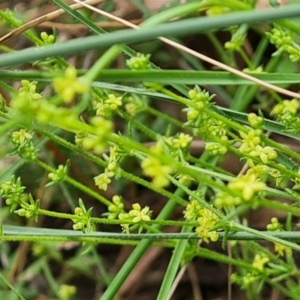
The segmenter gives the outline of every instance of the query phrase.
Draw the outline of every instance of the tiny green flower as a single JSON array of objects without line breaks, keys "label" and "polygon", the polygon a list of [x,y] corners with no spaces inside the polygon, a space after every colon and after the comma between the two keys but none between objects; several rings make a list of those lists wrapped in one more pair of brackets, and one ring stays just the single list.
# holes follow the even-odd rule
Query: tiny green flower
[{"label": "tiny green flower", "polygon": [[227,147],[219,143],[215,142],[207,142],[209,143],[205,143],[205,149],[213,156],[222,155],[226,154],[228,150]]},{"label": "tiny green flower", "polygon": [[43,33],[42,31],[40,35],[42,40],[43,40],[45,44],[51,44],[55,43],[55,36],[51,34],[52,35],[48,35],[48,33],[44,32]]},{"label": "tiny green flower", "polygon": [[112,172],[106,172],[94,177],[95,186],[96,185],[99,189],[103,190],[107,190],[108,185],[110,184],[111,180],[110,178],[114,176],[114,173]]},{"label": "tiny green flower", "polygon": [[148,70],[150,67],[150,59],[151,55],[149,54],[146,55],[138,52],[136,56],[131,58],[126,61],[127,66],[132,70]]},{"label": "tiny green flower", "polygon": [[74,286],[68,285],[62,284],[64,285],[60,285],[59,289],[57,295],[58,293],[58,300],[68,300],[72,299],[75,294],[76,294],[77,288]]},{"label": "tiny green flower", "polygon": [[189,108],[187,111],[187,120],[189,121],[193,121],[197,119],[200,113],[199,112],[199,111],[193,108]]},{"label": "tiny green flower", "polygon": [[222,192],[217,194],[215,199],[214,201],[214,205],[218,208],[225,208],[223,207],[231,208],[235,207],[241,204],[242,200],[241,197],[233,196],[230,195],[224,192]]},{"label": "tiny green flower", "polygon": [[230,51],[240,51],[242,46],[243,46],[245,40],[245,36],[244,34],[240,34],[238,35],[234,34],[232,37],[231,41],[226,42],[224,45],[225,49],[229,50]]},{"label": "tiny green flower", "polygon": [[187,147],[190,142],[192,141],[192,137],[189,135],[182,133],[180,133],[178,138],[174,138],[173,140],[173,144],[175,148],[183,148]]},{"label": "tiny green flower", "polygon": [[129,211],[128,215],[132,218],[132,222],[135,223],[143,222],[147,222],[151,220],[150,216],[151,214],[151,212],[148,206],[145,206],[142,210],[140,204],[136,203],[132,205],[132,207],[133,209]]},{"label": "tiny green flower", "polygon": [[22,86],[19,90],[19,95],[20,97],[24,97],[25,95],[30,97],[32,101],[33,100],[39,100],[42,96],[41,94],[37,93],[36,94],[36,89],[37,81],[33,81],[31,82],[27,80],[22,80],[21,82]]},{"label": "tiny green flower", "polygon": [[175,177],[179,180],[179,182],[182,184],[187,186],[193,182],[194,180],[191,176],[183,174],[180,174]]},{"label": "tiny green flower", "polygon": [[273,28],[271,31],[266,33],[266,35],[270,40],[271,43],[275,45],[278,50],[276,53],[276,54],[281,52],[279,51],[284,51],[288,46],[292,45],[293,41],[291,34],[287,31],[282,30],[281,28],[277,27],[278,28]]},{"label": "tiny green flower", "polygon": [[69,167],[69,160],[66,165],[59,165],[57,170],[54,171],[56,172],[51,172],[48,174],[48,178],[54,183],[58,183],[64,180],[64,179],[67,175]]},{"label": "tiny green flower", "polygon": [[105,100],[105,104],[107,104],[108,105],[110,110],[116,110],[118,107],[122,105],[122,97],[118,97],[113,94],[109,94],[107,99]]},{"label": "tiny green flower", "polygon": [[274,217],[272,218],[271,219],[271,223],[266,226],[268,227],[266,227],[268,231],[282,231],[283,229],[281,224],[279,223],[278,218]]},{"label": "tiny green flower", "polygon": [[73,99],[76,94],[82,94],[88,91],[89,89],[89,84],[85,83],[83,79],[77,78],[77,71],[73,66],[69,66],[65,71],[65,77],[59,77],[54,79],[53,81],[53,85],[55,90],[65,103],[70,103]]},{"label": "tiny green flower", "polygon": [[108,219],[116,219],[120,213],[124,212],[124,204],[122,198],[120,196],[114,195],[112,199],[113,204],[109,205],[108,208],[109,213],[108,214]]},{"label": "tiny green flower", "polygon": [[[121,213],[118,215],[118,219],[122,221],[131,221],[131,218],[128,213]],[[130,232],[130,224],[126,223],[125,224],[121,224],[121,226],[123,230],[126,234],[129,234]]]},{"label": "tiny green flower", "polygon": [[32,140],[32,138],[33,138],[31,134],[27,132],[23,129],[19,130],[21,131],[16,131],[12,133],[12,142],[16,145],[14,146],[18,146],[22,145],[28,141]]},{"label": "tiny green flower", "polygon": [[21,204],[24,197],[24,189],[26,188],[21,185],[21,180],[20,178],[14,179],[16,178],[12,175],[9,181],[7,181],[3,182],[0,186],[0,196],[4,198],[7,205],[11,206],[10,208],[10,212],[12,212]]},{"label": "tiny green flower", "polygon": [[248,116],[248,120],[251,127],[255,129],[261,129],[263,124],[263,118],[258,116],[254,113],[249,113]]},{"label": "tiny green flower", "polygon": [[81,218],[74,218],[73,221],[74,222],[73,227],[74,230],[80,230],[84,232],[89,232],[94,230],[94,226],[91,220],[92,208],[86,209],[82,199],[79,199],[79,206],[74,209],[74,215]]}]

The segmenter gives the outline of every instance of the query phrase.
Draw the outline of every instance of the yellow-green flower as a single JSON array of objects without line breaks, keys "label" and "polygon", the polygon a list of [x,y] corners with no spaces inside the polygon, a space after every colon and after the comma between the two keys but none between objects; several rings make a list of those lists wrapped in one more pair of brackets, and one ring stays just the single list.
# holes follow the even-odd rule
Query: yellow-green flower
[{"label": "yellow-green flower", "polygon": [[192,137],[189,135],[182,133],[180,133],[178,138],[174,138],[173,141],[174,147],[177,148],[184,148],[192,141]]},{"label": "yellow-green flower", "polygon": [[289,247],[279,243],[274,243],[274,248],[275,252],[279,254],[280,256],[284,256],[284,254],[289,255],[287,256],[292,255],[292,249]]},{"label": "yellow-green flower", "polygon": [[199,237],[203,240],[208,243],[209,241],[210,240],[214,242],[218,240],[219,236],[216,231],[212,231],[211,229],[215,226],[218,221],[218,218],[216,214],[215,214],[210,210],[206,208],[203,208],[199,210],[199,214],[200,216],[197,221],[199,225],[196,228],[196,232]]},{"label": "yellow-green flower", "polygon": [[230,182],[228,186],[230,189],[240,191],[242,194],[243,199],[247,201],[251,200],[255,193],[259,192],[265,189],[266,185],[266,184],[262,182],[257,178],[255,174],[245,174],[245,175],[237,177],[231,182]]},{"label": "yellow-green flower", "polygon": [[77,288],[75,286],[67,285],[62,285],[59,287],[58,294],[59,300],[68,300],[72,299],[75,294],[76,294]]},{"label": "yellow-green flower", "polygon": [[112,172],[106,172],[94,177],[95,186],[96,185],[99,189],[104,190],[106,190],[108,186],[111,181],[111,179],[110,178],[115,174]]},{"label": "yellow-green flower", "polygon": [[184,212],[185,219],[188,221],[191,221],[196,219],[200,216],[199,215],[201,209],[201,205],[200,205],[199,201],[195,200],[192,200],[189,204],[188,203]]},{"label": "yellow-green flower", "polygon": [[275,115],[289,113],[296,114],[299,108],[299,101],[295,99],[291,100],[285,100],[282,102],[276,105],[271,112],[271,115]]},{"label": "yellow-green flower", "polygon": [[21,131],[16,131],[12,133],[12,140],[15,145],[20,145],[24,144],[24,143],[29,141],[33,138],[31,134],[27,132],[23,129],[19,130]]},{"label": "yellow-green flower", "polygon": [[114,219],[118,217],[118,215],[124,211],[124,205],[123,201],[121,197],[117,195],[114,195],[112,199],[112,204],[108,206],[108,211],[109,211],[108,215],[108,219]]},{"label": "yellow-green flower", "polygon": [[142,210],[140,204],[136,203],[132,205],[132,207],[133,209],[129,211],[129,216],[132,217],[132,222],[135,223],[142,222],[147,222],[151,220],[150,216],[151,214],[151,212],[148,206],[145,206]]},{"label": "yellow-green flower", "polygon": [[255,149],[256,146],[261,143],[261,139],[260,137],[262,133],[262,131],[258,129],[254,130],[255,129],[251,130],[247,133],[240,131],[239,133],[243,140],[239,150],[241,152],[247,153]]},{"label": "yellow-green flower", "polygon": [[277,155],[277,153],[274,149],[274,148],[267,146],[263,147],[259,145],[257,145],[254,150],[250,151],[250,155],[255,157],[259,157],[264,164],[266,164],[270,161],[268,160],[272,160],[276,159]]},{"label": "yellow-green flower", "polygon": [[70,103],[73,99],[76,94],[82,94],[88,91],[89,89],[89,84],[85,82],[81,79],[77,78],[77,71],[73,66],[69,66],[66,70],[65,72],[65,76],[56,78],[53,81],[53,85],[55,90],[65,103]]},{"label": "yellow-green flower", "polygon": [[159,159],[151,156],[149,156],[149,157],[143,160],[141,166],[145,175],[153,178],[152,182],[155,187],[157,187],[161,188],[166,187],[169,183],[168,175],[172,173],[172,169],[170,166],[164,165],[161,163]]},{"label": "yellow-green flower", "polygon": [[260,271],[263,271],[264,269],[264,265],[269,262],[269,258],[267,257],[262,256],[258,254],[256,254],[254,260],[252,264],[253,267]]}]

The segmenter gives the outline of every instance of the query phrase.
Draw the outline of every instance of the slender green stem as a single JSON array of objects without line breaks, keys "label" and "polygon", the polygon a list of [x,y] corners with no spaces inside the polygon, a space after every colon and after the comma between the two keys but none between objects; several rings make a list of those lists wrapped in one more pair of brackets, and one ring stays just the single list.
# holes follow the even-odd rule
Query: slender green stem
[{"label": "slender green stem", "polygon": [[184,123],[176,119],[171,117],[168,115],[153,108],[149,106],[147,106],[146,108],[145,106],[145,111],[157,117],[165,120],[169,123],[174,125],[180,128],[182,128],[183,124]]},{"label": "slender green stem", "polygon": [[123,45],[114,45],[101,56],[95,64],[93,64],[93,65],[84,76],[89,82],[92,82],[98,75],[101,70],[106,67],[119,55],[123,48]]},{"label": "slender green stem", "polygon": [[225,28],[233,25],[257,23],[271,21],[288,17],[288,18],[299,16],[299,11],[300,5],[296,4],[292,4],[282,8],[266,10],[255,10],[251,11],[230,13],[214,17],[204,17],[172,22],[171,23],[154,26],[150,28],[141,28],[138,30],[122,30],[100,36],[90,36],[39,48],[36,48],[34,52],[30,49],[21,50],[15,53],[6,53],[0,55],[0,67],[7,67],[13,65],[21,64],[47,58],[53,56],[70,55],[94,49],[104,49],[111,46],[124,43],[129,44],[146,41],[156,38],[163,35],[168,36],[182,36],[189,32],[189,34],[195,33],[206,32],[213,29]]},{"label": "slender green stem", "polygon": [[17,297],[19,297],[19,299],[24,300],[26,300],[19,292],[13,284],[11,283],[10,282],[4,275],[1,271],[0,273],[0,279],[14,292]]},{"label": "slender green stem", "polygon": [[59,287],[56,281],[53,276],[49,267],[48,262],[45,256],[43,259],[42,265],[42,269],[48,284],[48,285],[54,294],[57,296],[59,289]]},{"label": "slender green stem", "polygon": [[[101,298],[101,300],[109,300],[114,298],[117,292],[121,286],[136,264],[151,244],[151,240],[143,239],[140,243],[134,250],[130,256],[126,261],[118,273],[114,278],[107,290],[104,293]],[[157,220],[164,220],[170,217],[171,214],[177,206],[176,202],[169,201],[163,208],[157,218]],[[177,196],[182,197],[184,193],[179,188],[175,193]],[[153,225],[155,229],[160,229],[160,225]]]},{"label": "slender green stem", "polygon": [[[98,193],[97,193],[88,187],[73,179],[67,175],[64,177],[64,181],[70,184],[76,188],[82,191],[96,199],[107,206],[111,205],[112,203],[104,197]],[[49,172],[55,172],[56,170],[40,160],[36,160],[36,163],[41,167]]]},{"label": "slender green stem", "polygon": [[[172,257],[170,261],[166,272],[158,295],[156,300],[162,300],[169,299],[168,295],[178,270],[185,250],[188,244],[188,240],[182,240],[177,243],[177,244],[174,250]],[[190,233],[192,229],[192,228],[187,226],[182,228],[182,233]]]}]

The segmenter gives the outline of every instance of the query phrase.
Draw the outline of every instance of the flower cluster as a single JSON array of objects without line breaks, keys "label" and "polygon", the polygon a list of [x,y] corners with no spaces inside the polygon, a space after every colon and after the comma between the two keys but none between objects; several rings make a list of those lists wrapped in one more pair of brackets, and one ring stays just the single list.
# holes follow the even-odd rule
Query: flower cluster
[{"label": "flower cluster", "polygon": [[61,98],[65,103],[70,103],[74,98],[76,94],[82,94],[88,91],[89,89],[89,83],[85,82],[83,78],[77,78],[77,70],[72,66],[68,66],[66,70],[65,71],[65,76],[63,77],[58,77],[53,80],[53,85],[55,90]]},{"label": "flower cluster", "polygon": [[9,209],[12,213],[16,208],[21,202],[21,201],[24,197],[24,189],[26,188],[21,185],[21,179],[19,178],[16,180],[14,176],[12,176],[9,181],[3,182],[0,186],[0,195],[5,199],[5,203],[12,208]]},{"label": "flower cluster", "polygon": [[255,129],[261,129],[263,128],[263,124],[264,120],[263,117],[259,116],[258,116],[254,113],[249,113],[247,117],[249,122],[250,126]]},{"label": "flower cluster", "polygon": [[92,126],[91,131],[93,131],[93,134],[80,131],[77,131],[77,133],[75,137],[75,143],[80,147],[84,148],[85,150],[92,151],[98,154],[101,154],[106,149],[107,145],[108,139],[112,131],[113,126],[111,121],[98,116],[97,117],[93,117],[90,121]]},{"label": "flower cluster", "polygon": [[41,94],[36,92],[36,89],[37,81],[33,81],[31,82],[27,80],[23,80],[22,79],[21,84],[22,85],[18,92],[18,95],[24,99],[25,98],[29,98],[32,100],[38,100],[43,97],[42,96]]},{"label": "flower cluster", "polygon": [[153,186],[158,187],[156,188],[161,188],[165,187],[169,185],[169,180],[168,175],[170,175],[173,171],[171,167],[167,165],[162,164],[160,160],[156,157],[152,156],[149,156],[143,160],[141,166],[145,175],[151,177],[152,179]]},{"label": "flower cluster", "polygon": [[96,114],[97,116],[106,117],[110,117],[112,113],[113,112],[117,110],[122,104],[122,98],[121,96],[117,96],[114,94],[108,94],[107,97],[102,97],[104,98],[99,100],[101,101],[96,102],[95,106],[96,110]]},{"label": "flower cluster", "polygon": [[138,115],[137,114],[145,109],[145,101],[144,101],[139,97],[136,96],[136,95],[132,95],[128,97],[126,97],[126,101],[125,108],[128,114],[132,116]]},{"label": "flower cluster", "polygon": [[[51,185],[54,184],[61,182],[62,182],[67,175],[69,169],[70,163],[71,162],[67,161],[66,165],[59,165],[57,170],[54,171],[56,172],[50,172],[48,175],[48,177],[51,181]],[[46,185],[49,186],[49,185],[50,184]]]},{"label": "flower cluster", "polygon": [[262,131],[259,129],[252,129],[246,133],[244,132],[240,132],[240,135],[243,139],[240,148],[239,146],[239,151],[253,157],[259,157],[263,164],[268,164],[269,161],[274,161],[277,157],[277,152],[272,147],[268,146],[261,146],[261,139]]},{"label": "flower cluster", "polygon": [[210,102],[214,97],[214,95],[210,95],[207,91],[203,90],[203,92],[197,85],[194,89],[189,91],[188,95],[189,97],[192,101],[193,105],[183,110],[187,112],[187,115],[188,125],[194,125],[196,128],[204,117],[205,120],[208,117],[205,112],[205,110],[209,107],[210,103]]},{"label": "flower cluster", "polygon": [[250,174],[246,174],[238,177],[231,181],[228,185],[228,186],[231,190],[238,191],[241,195],[244,200],[247,201],[251,200],[255,194],[265,189],[266,185],[265,183],[260,181],[255,175],[256,174]]},{"label": "flower cluster", "polygon": [[41,32],[40,36],[44,43],[46,45],[55,43],[56,38],[55,36],[51,34],[49,36],[49,34],[45,32]]},{"label": "flower cluster", "polygon": [[30,195],[29,193],[28,198],[26,194],[25,196],[20,203],[21,208],[19,210],[13,211],[17,214],[22,217],[31,218],[32,218],[32,216],[37,223],[39,212],[39,207],[40,201],[38,200],[34,200],[31,194]]},{"label": "flower cluster", "polygon": [[218,240],[219,236],[215,230],[211,229],[216,226],[219,220],[219,219],[216,214],[215,214],[210,210],[206,208],[201,208],[199,212],[200,217],[197,219],[198,225],[196,228],[196,232],[198,236],[199,237],[207,243],[208,243],[210,239],[212,242],[216,242]]},{"label": "flower cluster", "polygon": [[132,209],[127,213],[119,213],[118,218],[118,219],[122,221],[126,221],[126,223],[122,224],[123,231],[129,234],[130,230],[134,230],[136,227],[140,233],[142,229],[145,222],[149,222],[151,219],[152,210],[151,212],[148,206],[146,206],[142,209],[140,205],[141,204],[136,203],[132,205]]},{"label": "flower cluster", "polygon": [[75,216],[80,217],[78,218],[73,219],[74,224],[73,227],[74,230],[80,230],[84,232],[89,232],[94,230],[94,225],[91,219],[92,209],[93,208],[91,208],[87,210],[82,200],[80,198],[79,201],[79,206],[75,208],[74,212]]},{"label": "flower cluster", "polygon": [[67,108],[59,107],[45,99],[42,98],[41,94],[36,93],[36,82],[22,81],[22,86],[19,90],[18,94],[13,98],[11,102],[11,106],[13,109],[13,114],[17,114],[13,117],[24,119],[26,121],[31,122],[34,120],[44,124],[50,124],[73,131],[77,131],[80,126],[82,122],[79,121],[77,113]]},{"label": "flower cluster", "polygon": [[156,144],[156,145],[150,148],[150,150],[153,154],[154,155],[149,155],[142,160],[141,166],[144,174],[152,178],[152,184],[157,188],[161,188],[165,187],[169,185],[170,181],[168,176],[172,173],[173,173],[173,169],[171,166],[163,164],[159,157],[160,155],[164,153],[164,149],[166,144],[164,139],[160,139]]},{"label": "flower cluster", "polygon": [[[34,200],[31,194],[25,194],[24,191],[25,187],[22,187],[20,177],[16,180],[14,176],[12,176],[9,181],[3,182],[0,186],[0,196],[4,198],[7,205],[10,206],[10,212],[14,212],[20,216],[28,218],[34,217],[37,222],[38,215],[39,205],[39,200]],[[16,210],[19,205],[20,209]]]},{"label": "flower cluster", "polygon": [[201,209],[201,205],[198,200],[192,199],[191,199],[189,203],[187,205],[184,212],[184,216],[187,221],[191,221],[195,220],[199,217],[199,213]]},{"label": "flower cluster", "polygon": [[228,150],[229,141],[226,135],[227,133],[227,125],[222,121],[210,116],[208,112],[208,109],[214,96],[196,86],[194,89],[189,91],[188,95],[193,104],[183,110],[187,112],[187,121],[184,126],[193,127],[193,134],[196,136],[200,136],[207,141],[206,145],[206,149],[213,155],[221,155],[225,154]]},{"label": "flower cluster", "polygon": [[102,215],[107,216],[108,219],[117,219],[119,215],[119,214],[124,212],[124,205],[122,197],[116,195],[112,197],[112,205],[111,203],[108,207],[108,213],[105,213]]},{"label": "flower cluster", "polygon": [[[195,199],[190,196],[190,201],[186,207],[184,212],[184,216],[187,221],[197,221],[198,224],[195,231],[200,238],[206,242],[213,241],[217,241],[219,236],[215,230],[211,229],[216,226],[219,220],[218,216],[209,209],[202,207],[201,203]],[[202,194],[197,193],[198,196],[203,198]]]},{"label": "flower cluster", "polygon": [[221,208],[226,207],[230,209],[239,205],[243,202],[243,200],[242,198],[238,196],[234,196],[230,195],[226,192],[219,192],[216,196],[214,200],[214,204],[217,208]]},{"label": "flower cluster", "polygon": [[252,271],[247,273],[242,275],[244,276],[240,276],[236,273],[232,274],[231,278],[231,282],[234,283],[238,284],[243,288],[247,288],[253,283],[260,279],[266,271],[266,267],[265,265],[271,260],[263,254],[256,254],[253,260],[252,265],[253,269]]},{"label": "flower cluster", "polygon": [[188,151],[188,147],[192,141],[192,137],[190,135],[182,133],[180,133],[175,136],[168,137],[164,137],[158,142],[161,144],[161,148],[162,150],[164,145],[165,147],[166,145],[165,150],[169,156],[170,155],[175,159],[180,160],[180,159],[184,161],[184,154]]},{"label": "flower cluster", "polygon": [[299,101],[295,99],[292,100],[284,100],[276,105],[274,107],[272,111],[271,110],[271,115],[275,117],[276,120],[284,125],[287,132],[299,133],[300,123],[300,119],[297,115],[299,108]]},{"label": "flower cluster", "polygon": [[107,167],[105,168],[104,173],[102,173],[95,177],[94,178],[95,185],[100,189],[102,190],[106,190],[108,186],[111,181],[111,179],[115,174],[117,172],[118,164],[122,156],[118,154],[118,146],[114,145],[113,147],[110,147],[110,154]]},{"label": "flower cluster", "polygon": [[57,293],[58,297],[59,297],[58,300],[71,300],[76,293],[77,290],[76,286],[70,285],[66,285],[64,284],[59,286],[59,289]]},{"label": "flower cluster", "polygon": [[39,104],[39,100],[43,97],[42,96],[41,94],[36,92],[36,86],[37,82],[35,81],[30,82],[27,80],[23,80],[22,79],[21,84],[22,85],[17,94],[13,97],[11,102],[10,104],[13,109],[14,109],[13,112],[19,114],[15,117],[19,117],[21,116],[22,118],[26,117],[30,118],[31,121],[34,116],[35,116],[35,111]]},{"label": "flower cluster", "polygon": [[11,140],[14,146],[15,150],[12,154],[17,154],[21,157],[26,161],[34,161],[37,157],[37,152],[32,142],[33,136],[28,132],[23,129],[22,129],[18,131],[14,131],[11,136]]},{"label": "flower cluster", "polygon": [[[293,254],[292,253],[292,249],[291,248],[279,243],[274,243],[274,247],[276,254],[277,252],[280,256],[284,256],[284,254],[289,255]],[[271,223],[266,226],[268,227],[266,227],[268,231],[282,231],[284,230],[282,225],[281,225],[276,217],[274,217],[271,219]]]},{"label": "flower cluster", "polygon": [[217,194],[214,201],[215,206],[219,208],[225,207],[232,208],[239,205],[244,202],[248,202],[252,200],[255,195],[265,189],[266,185],[265,183],[261,181],[255,172],[253,172],[253,169],[249,169],[249,171],[244,175],[239,176],[235,178],[230,182],[228,183],[228,187],[232,192],[232,194],[223,191]]},{"label": "flower cluster", "polygon": [[289,56],[289,57],[292,62],[296,62],[300,60],[300,45],[293,41],[293,38],[291,33],[285,30],[284,30],[278,26],[274,27],[271,31],[266,33],[266,35],[269,39],[271,43],[275,45],[275,46],[278,50],[274,53],[273,52],[273,56],[286,52]]},{"label": "flower cluster", "polygon": [[126,61],[127,66],[132,70],[148,70],[150,67],[150,54],[144,55],[146,54],[139,53],[138,52],[136,56],[131,58]]},{"label": "flower cluster", "polygon": [[224,155],[226,154],[228,150],[228,146],[229,142],[227,136],[225,135],[221,137],[220,142],[209,142],[205,143],[205,149],[213,156]]}]

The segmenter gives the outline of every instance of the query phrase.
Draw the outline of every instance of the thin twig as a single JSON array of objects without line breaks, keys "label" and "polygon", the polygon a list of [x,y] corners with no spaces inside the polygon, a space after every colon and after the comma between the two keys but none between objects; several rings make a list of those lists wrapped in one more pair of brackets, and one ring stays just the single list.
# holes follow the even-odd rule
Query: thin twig
[{"label": "thin twig", "polygon": [[[21,34],[25,31],[31,28],[47,21],[49,21],[65,13],[64,9],[59,9],[42,16],[28,22],[19,27],[0,38],[0,44],[13,38],[20,35]],[[87,0],[84,2],[79,2],[70,6],[71,8],[76,10],[82,8],[85,4],[90,6],[88,6],[89,10],[92,6],[90,5],[95,5],[105,1],[106,0]]]},{"label": "thin twig", "polygon": [[[85,25],[80,23],[78,24],[69,24],[54,22],[49,21],[42,23],[38,24],[39,27],[49,28],[53,28],[54,27],[58,29],[69,30],[75,30],[82,29],[86,29],[86,27]],[[95,22],[96,25],[102,28],[121,28],[125,26],[126,25],[119,23],[121,22],[102,21],[100,22]],[[144,20],[142,19],[135,19],[130,21],[134,24],[139,24]]]}]

